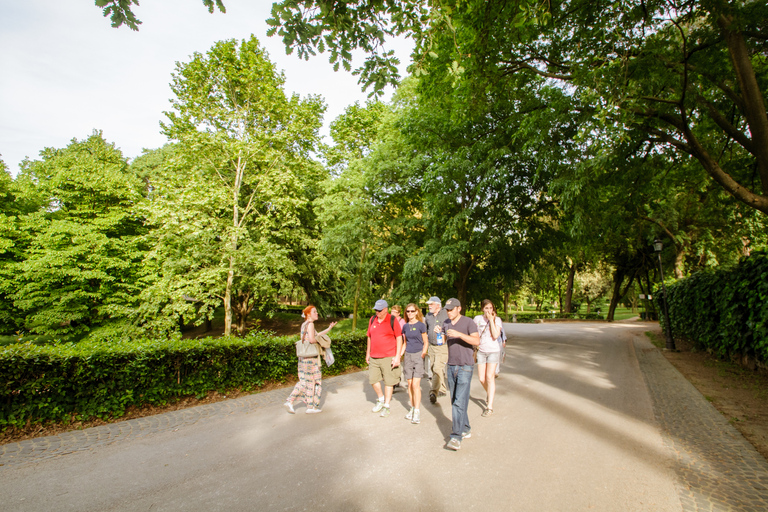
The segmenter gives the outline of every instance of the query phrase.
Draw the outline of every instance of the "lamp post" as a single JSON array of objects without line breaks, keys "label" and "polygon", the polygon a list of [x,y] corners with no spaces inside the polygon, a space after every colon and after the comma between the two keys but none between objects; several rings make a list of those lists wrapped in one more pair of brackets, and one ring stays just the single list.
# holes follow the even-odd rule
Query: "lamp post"
[{"label": "lamp post", "polygon": [[671,350],[676,350],[674,340],[672,336],[671,325],[671,320],[669,314],[667,299],[667,294],[664,281],[663,267],[662,265],[661,252],[663,248],[663,243],[659,238],[655,239],[653,244],[655,252],[658,254],[659,266],[660,268],[664,310],[665,320],[666,349]]}]

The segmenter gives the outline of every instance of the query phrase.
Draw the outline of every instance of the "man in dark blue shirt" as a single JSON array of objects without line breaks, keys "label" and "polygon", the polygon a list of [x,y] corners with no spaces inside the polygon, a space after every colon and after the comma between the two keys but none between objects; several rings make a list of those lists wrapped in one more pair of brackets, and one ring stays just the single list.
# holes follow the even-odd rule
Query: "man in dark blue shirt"
[{"label": "man in dark blue shirt", "polygon": [[457,450],[461,449],[461,440],[471,437],[471,430],[468,417],[468,408],[470,389],[474,366],[474,346],[479,346],[480,338],[475,321],[461,314],[461,305],[458,299],[452,298],[446,302],[445,307],[448,317],[443,324],[443,331],[447,338],[448,351],[447,378],[451,398],[452,410],[452,429],[451,438],[447,445],[448,449]]}]

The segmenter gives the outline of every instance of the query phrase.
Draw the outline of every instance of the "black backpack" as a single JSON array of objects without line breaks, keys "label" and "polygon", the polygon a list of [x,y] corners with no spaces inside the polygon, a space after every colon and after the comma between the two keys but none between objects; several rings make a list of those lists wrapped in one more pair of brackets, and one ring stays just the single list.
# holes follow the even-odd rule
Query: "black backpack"
[{"label": "black backpack", "polygon": [[[392,330],[393,334],[394,334],[394,316],[390,314],[390,326]],[[373,322],[376,317],[376,315],[372,315],[369,321],[369,330]]]}]

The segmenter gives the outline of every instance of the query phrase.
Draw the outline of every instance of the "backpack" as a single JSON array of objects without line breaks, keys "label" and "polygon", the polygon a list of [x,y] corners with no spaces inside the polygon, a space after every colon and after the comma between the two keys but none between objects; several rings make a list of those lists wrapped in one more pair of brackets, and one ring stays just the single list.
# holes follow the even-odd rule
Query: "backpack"
[{"label": "backpack", "polygon": [[[394,316],[390,314],[390,326],[392,330],[393,334],[395,332],[394,329]],[[369,323],[369,330],[373,322],[376,317],[376,315],[374,315],[370,318]]]}]

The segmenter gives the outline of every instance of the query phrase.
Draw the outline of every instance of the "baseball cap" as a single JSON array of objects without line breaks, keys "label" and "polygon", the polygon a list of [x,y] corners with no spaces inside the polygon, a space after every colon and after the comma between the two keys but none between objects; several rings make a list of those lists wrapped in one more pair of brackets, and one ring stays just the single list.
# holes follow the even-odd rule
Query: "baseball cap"
[{"label": "baseball cap", "polygon": [[427,301],[426,303],[429,304],[433,303],[440,304],[441,304],[441,300],[436,296],[431,296]]},{"label": "baseball cap", "polygon": [[458,299],[454,298],[449,298],[444,307],[446,310],[450,310],[455,308],[457,307],[461,307],[460,301]]},{"label": "baseball cap", "polygon": [[373,308],[374,310],[379,311],[384,310],[382,309],[388,308],[388,304],[385,300],[381,299],[380,299],[378,300],[377,300]]}]

